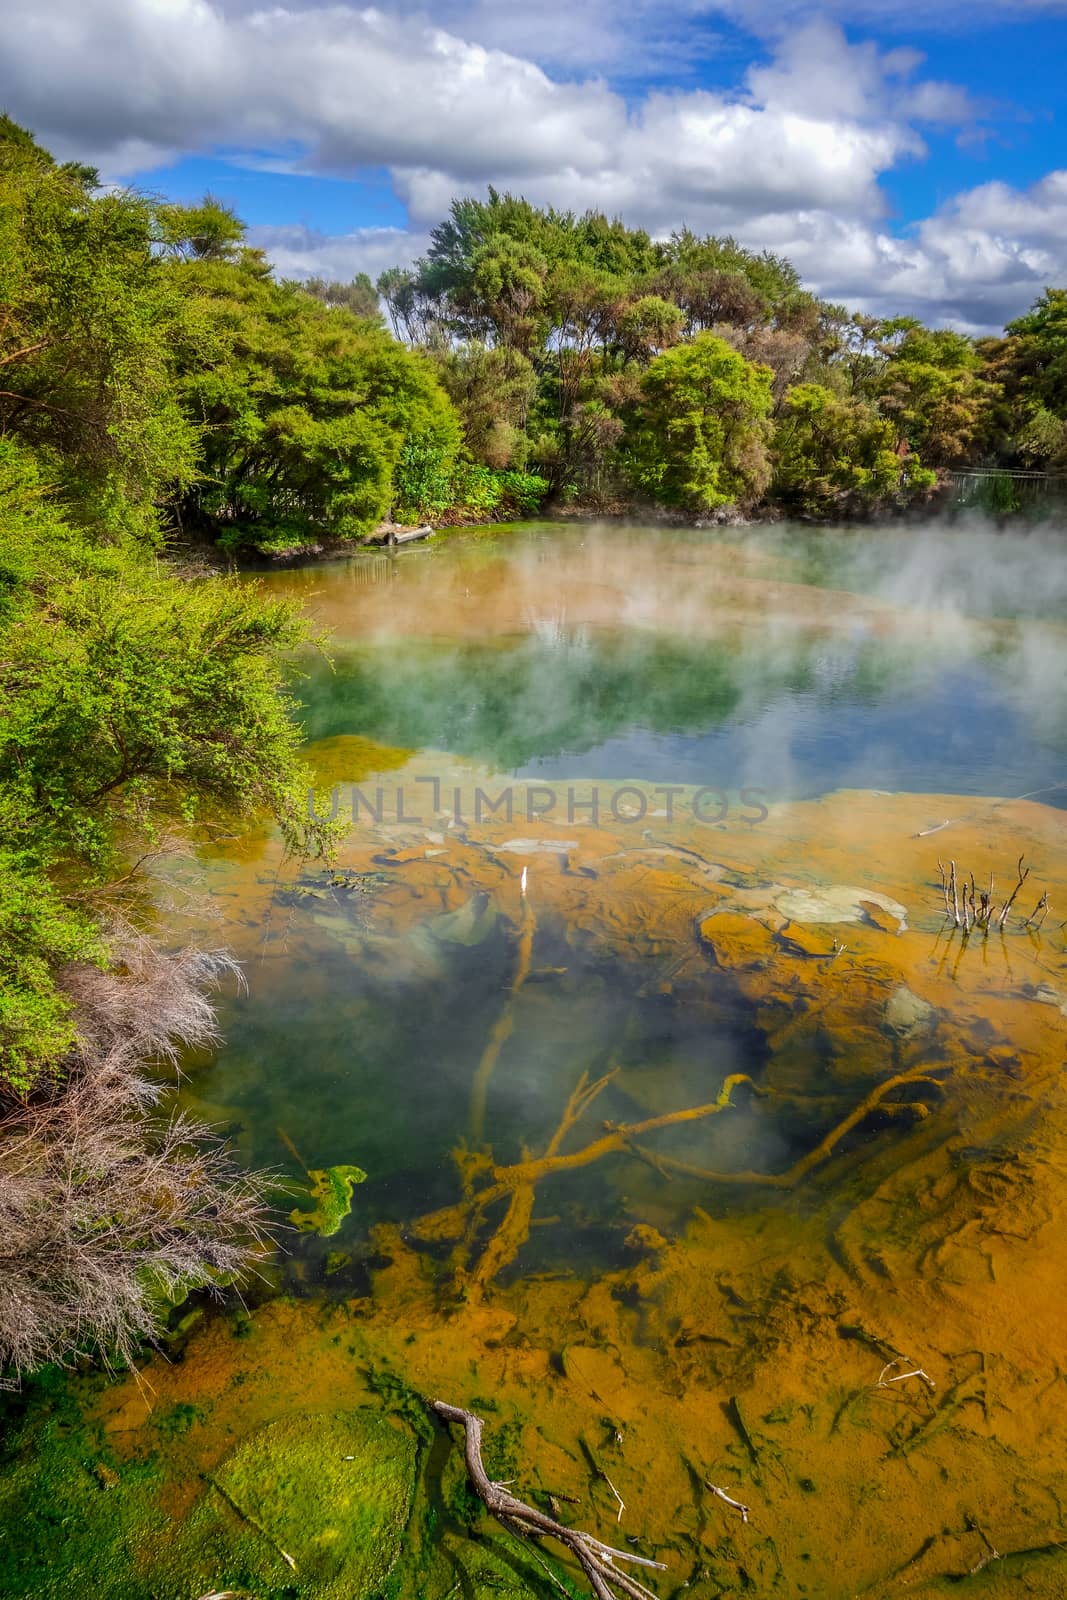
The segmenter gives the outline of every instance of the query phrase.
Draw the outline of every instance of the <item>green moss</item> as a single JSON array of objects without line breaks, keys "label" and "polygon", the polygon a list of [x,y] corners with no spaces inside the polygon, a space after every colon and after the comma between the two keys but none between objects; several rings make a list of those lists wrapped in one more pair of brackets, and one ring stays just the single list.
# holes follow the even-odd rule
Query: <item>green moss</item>
[{"label": "green moss", "polygon": [[336,1234],[351,1211],[352,1191],[354,1184],[363,1182],[368,1175],[355,1165],[339,1165],[324,1169],[311,1169],[308,1174],[311,1179],[310,1199],[320,1202],[312,1212],[305,1212],[295,1209],[290,1215],[290,1221],[300,1232],[316,1232],[322,1237],[331,1237]]},{"label": "green moss", "polygon": [[238,1446],[211,1478],[209,1488],[184,1527],[181,1542],[195,1552],[197,1566],[215,1586],[249,1588],[256,1596],[306,1595],[318,1600],[367,1600],[379,1594],[400,1552],[414,1492],[416,1441],[376,1411],[355,1411],[297,1416],[264,1427]]},{"label": "green moss", "polygon": [[203,1421],[203,1415],[199,1407],[187,1402],[179,1402],[164,1414],[155,1419],[155,1426],[162,1437],[166,1439],[172,1439],[184,1435],[197,1423]]},{"label": "green moss", "polygon": [[[83,1600],[87,1596],[107,1596],[109,1600],[143,1600],[148,1590],[137,1568],[137,1551],[164,1548],[174,1525],[157,1504],[163,1474],[157,1455],[142,1461],[120,1461],[100,1428],[86,1426],[65,1374],[46,1371],[22,1396],[11,1398],[0,1421],[0,1594],[19,1600]],[[184,1589],[160,1589],[161,1600],[185,1600]]]}]

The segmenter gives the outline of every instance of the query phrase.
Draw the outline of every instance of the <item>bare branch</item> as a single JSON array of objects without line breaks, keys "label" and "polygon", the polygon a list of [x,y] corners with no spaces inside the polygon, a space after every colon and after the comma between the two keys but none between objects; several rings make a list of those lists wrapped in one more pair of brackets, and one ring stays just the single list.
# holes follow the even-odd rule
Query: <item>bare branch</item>
[{"label": "bare branch", "polygon": [[657,1600],[651,1591],[630,1574],[617,1570],[615,1563],[620,1561],[660,1571],[666,1570],[663,1563],[606,1545],[592,1534],[569,1528],[509,1493],[506,1487],[490,1480],[482,1462],[481,1449],[483,1421],[472,1413],[435,1399],[430,1408],[446,1422],[461,1424],[465,1431],[465,1459],[471,1484],[491,1514],[509,1531],[527,1540],[548,1537],[562,1544],[578,1562],[597,1600],[616,1600],[620,1594],[631,1600]]}]

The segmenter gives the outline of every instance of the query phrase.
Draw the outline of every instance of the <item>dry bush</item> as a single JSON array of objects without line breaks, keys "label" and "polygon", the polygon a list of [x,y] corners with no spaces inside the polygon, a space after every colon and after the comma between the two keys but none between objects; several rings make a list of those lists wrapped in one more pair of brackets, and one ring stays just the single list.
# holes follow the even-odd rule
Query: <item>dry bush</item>
[{"label": "dry bush", "polygon": [[186,951],[170,957],[126,927],[114,938],[114,964],[106,974],[85,965],[63,973],[63,986],[75,1001],[82,1044],[64,1079],[46,1094],[0,1114],[0,1383],[10,1383],[45,1362],[67,1360],[80,1349],[129,1363],[141,1341],[157,1336],[170,1305],[196,1287],[220,1282],[245,1269],[265,1238],[264,1177],[241,1170],[209,1130],[184,1118],[162,1119],[151,1112],[163,1086],[145,1070],[150,1061],[174,1060],[179,1049],[208,1045],[217,1038],[209,989],[235,965],[223,954]]}]

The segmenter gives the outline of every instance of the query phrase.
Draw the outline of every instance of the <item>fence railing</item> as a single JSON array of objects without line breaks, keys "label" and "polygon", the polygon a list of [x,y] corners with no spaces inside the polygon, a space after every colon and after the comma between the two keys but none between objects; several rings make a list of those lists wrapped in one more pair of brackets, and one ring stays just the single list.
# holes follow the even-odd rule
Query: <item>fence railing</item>
[{"label": "fence railing", "polygon": [[945,475],[953,490],[956,503],[961,505],[976,504],[985,509],[1005,512],[1053,499],[1067,502],[1067,474],[1024,469],[1007,469],[996,467],[976,467],[949,471]]}]

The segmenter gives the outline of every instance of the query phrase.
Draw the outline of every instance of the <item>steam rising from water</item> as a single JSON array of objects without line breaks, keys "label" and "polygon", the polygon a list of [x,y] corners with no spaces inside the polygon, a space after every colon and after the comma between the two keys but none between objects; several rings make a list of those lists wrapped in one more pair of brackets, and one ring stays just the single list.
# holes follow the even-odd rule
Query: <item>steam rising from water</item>
[{"label": "steam rising from water", "polygon": [[1021,794],[1067,779],[1067,528],[1052,523],[1024,532],[1003,532],[975,519],[903,527],[823,530],[794,526],[712,532],[632,528],[616,524],[545,526],[460,537],[390,559],[364,558],[273,580],[306,598],[335,632],[335,667],[313,666],[301,690],[309,738],[357,732],[391,745],[448,749],[507,773],[546,779],[581,777],[763,787],[773,798],[815,794],[842,787]]}]

